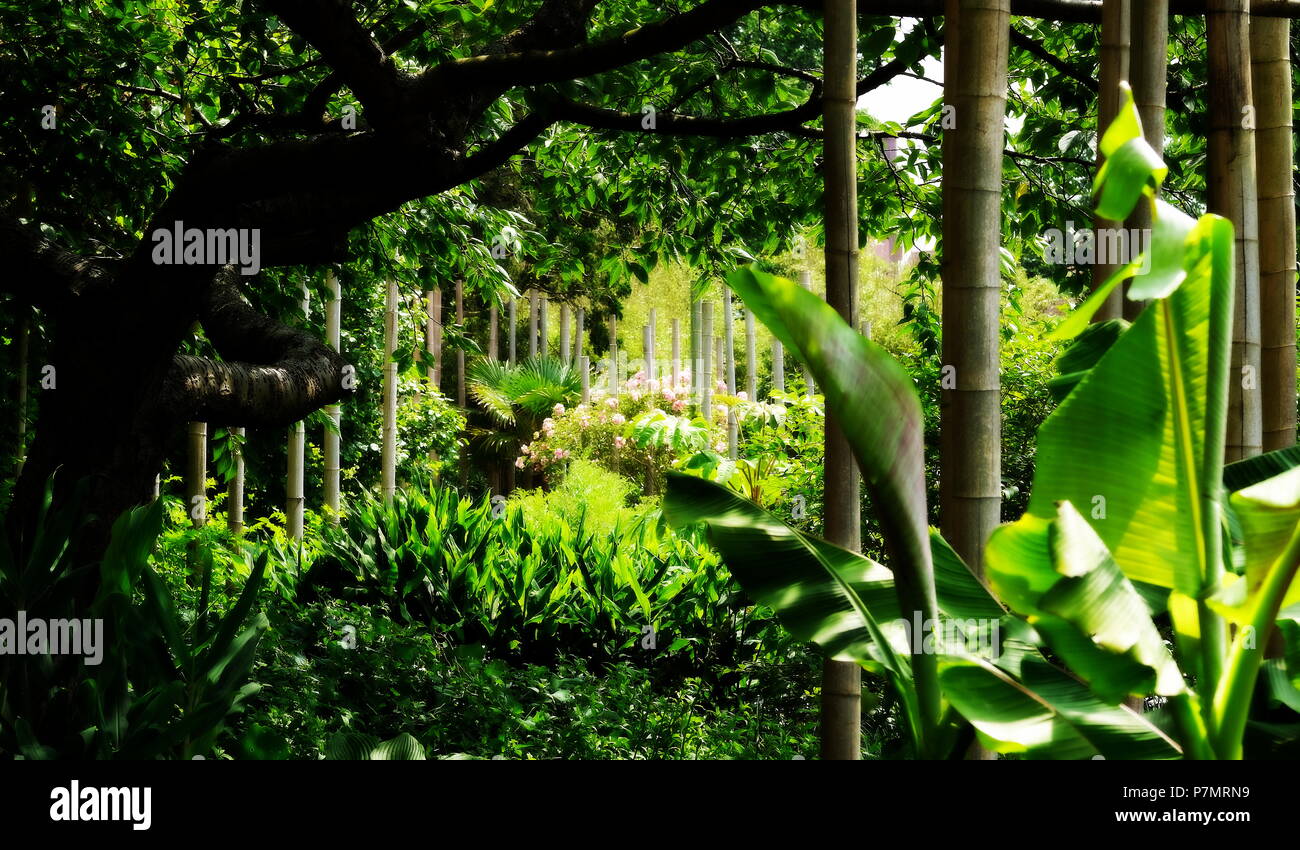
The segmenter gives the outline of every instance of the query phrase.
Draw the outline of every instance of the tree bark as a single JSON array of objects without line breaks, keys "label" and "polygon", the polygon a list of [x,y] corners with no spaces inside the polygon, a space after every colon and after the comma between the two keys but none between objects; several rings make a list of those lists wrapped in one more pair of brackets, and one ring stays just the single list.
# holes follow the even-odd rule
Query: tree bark
[{"label": "tree bark", "polygon": [[246,428],[234,427],[229,430],[233,438],[230,442],[230,453],[235,468],[227,488],[227,528],[237,536],[243,533],[245,523],[244,518],[245,461],[243,451],[243,441],[246,435]]},{"label": "tree bark", "polygon": [[955,109],[955,126],[943,132],[943,219],[942,223],[943,333],[942,361],[945,366],[940,412],[941,444],[940,515],[945,538],[975,571],[982,574],[983,545],[1000,519],[1000,359],[999,355],[1001,186],[1009,29],[1008,0],[950,0],[945,50],[953,50],[945,59],[945,102]]},{"label": "tree bark", "polygon": [[[323,486],[325,507],[332,523],[338,524],[340,513],[341,421],[341,410],[338,404],[326,406],[326,413],[333,427],[326,428],[323,436],[324,474]],[[329,267],[326,271],[326,281],[329,294],[326,316],[326,344],[336,352],[341,350],[341,289],[334,269]],[[426,346],[430,328],[426,324]]]},{"label": "tree bark", "polygon": [[[1130,63],[1134,101],[1141,120],[1145,140],[1159,154],[1164,156],[1165,118],[1168,60],[1168,0],[1132,0]],[[1148,249],[1152,222],[1150,204],[1138,203],[1127,223],[1129,230],[1141,234],[1144,249]],[[1136,320],[1146,303],[1125,298],[1123,304],[1123,317],[1130,321]]]},{"label": "tree bark", "polygon": [[391,504],[396,492],[396,444],[397,364],[394,355],[396,347],[398,290],[396,280],[390,280],[387,284],[385,307],[382,403],[381,494],[385,504]]},{"label": "tree bark", "polygon": [[1234,224],[1236,273],[1233,338],[1225,453],[1228,462],[1259,454],[1262,448],[1262,424],[1260,338],[1261,333],[1258,214],[1250,72],[1249,14],[1247,0],[1207,0],[1209,131],[1207,146],[1208,174],[1208,210],[1228,218]]},{"label": "tree bark", "polygon": [[[850,0],[825,0],[824,96],[825,154],[825,256],[827,301],[852,328],[857,326],[858,234],[856,132],[857,29],[856,4]],[[826,540],[855,551],[861,548],[860,525],[859,470],[836,416],[826,409],[824,468],[824,524]],[[855,662],[823,661],[821,720],[821,758],[856,761],[861,758],[861,669]],[[729,369],[729,389],[735,393],[734,357]],[[728,314],[727,331],[730,350],[733,324]],[[735,428],[734,411],[731,420],[732,435]]]},{"label": "tree bark", "polygon": [[[1098,147],[1097,164],[1099,169],[1105,158],[1100,151],[1100,140],[1118,111],[1120,104],[1119,83],[1128,79],[1130,64],[1130,0],[1103,0],[1102,11],[1097,132]],[[1121,223],[1107,219],[1094,218],[1094,261],[1092,278],[1094,289],[1101,287],[1126,262],[1110,255],[1115,247],[1123,243],[1126,237],[1119,232]],[[1117,286],[1094,315],[1093,322],[1123,317],[1123,291]]]},{"label": "tree bark", "polygon": [[1281,18],[1251,18],[1250,25],[1252,88],[1255,97],[1260,270],[1261,330],[1262,449],[1268,452],[1296,444],[1296,224],[1292,116],[1292,71],[1290,57],[1290,20]]}]

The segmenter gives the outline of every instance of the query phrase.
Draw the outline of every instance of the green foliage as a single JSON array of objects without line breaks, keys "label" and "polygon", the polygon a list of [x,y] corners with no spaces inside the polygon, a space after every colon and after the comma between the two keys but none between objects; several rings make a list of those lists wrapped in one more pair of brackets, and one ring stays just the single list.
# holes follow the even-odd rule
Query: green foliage
[{"label": "green foliage", "polygon": [[422,624],[459,642],[483,644],[497,657],[544,660],[581,647],[592,659],[637,655],[649,638],[685,659],[727,658],[729,663],[752,655],[772,621],[728,588],[728,578],[713,552],[701,550],[695,536],[656,532],[651,523],[616,520],[608,531],[588,523],[586,510],[534,512],[534,523],[521,505],[459,497],[452,489],[410,490],[399,492],[390,507],[371,496],[355,501],[339,528],[326,531],[322,555],[311,567],[299,592],[302,600],[321,594],[382,604],[398,622]]},{"label": "green foliage", "polygon": [[[171,593],[147,562],[161,528],[163,506],[160,501],[124,513],[114,525],[110,543],[99,564],[76,568],[65,557],[82,523],[75,507],[52,513],[48,489],[37,536],[23,564],[6,550],[0,553],[0,616],[12,619],[21,610],[31,619],[82,620],[83,642],[95,634],[98,657],[0,654],[0,753],[30,759],[71,758],[190,758],[210,752],[228,719],[259,686],[247,683],[258,643],[268,624],[264,615],[252,613],[265,573],[265,556],[252,566],[242,591],[224,613],[211,603],[213,563],[210,551],[199,554],[199,603],[192,611],[177,611]],[[88,576],[98,574],[98,590],[88,608],[79,606]],[[102,620],[102,632],[83,621]]]},{"label": "green foliage", "polygon": [[[739,581],[776,611],[797,636],[817,642],[828,655],[884,669],[907,709],[906,720],[918,755],[945,755],[953,737],[926,717],[923,660],[936,660],[944,718],[957,711],[991,749],[1037,757],[1240,758],[1259,671],[1268,670],[1272,693],[1285,703],[1290,695],[1281,662],[1263,663],[1264,646],[1276,627],[1284,639],[1297,635],[1289,614],[1300,598],[1300,468],[1292,467],[1225,497],[1223,458],[1233,289],[1232,226],[1212,214],[1194,222],[1152,196],[1166,172],[1145,144],[1131,96],[1101,145],[1117,163],[1097,181],[1106,215],[1123,219],[1137,202],[1151,203],[1157,220],[1149,272],[1136,262],[1121,271],[1060,327],[1062,335],[1077,332],[1117,283],[1136,274],[1132,297],[1154,299],[1132,326],[1096,332],[1061,359],[1072,385],[1039,431],[1040,455],[1027,514],[995,531],[986,548],[985,565],[994,600],[944,545],[920,559],[910,538],[925,515],[919,455],[920,417],[914,395],[899,382],[897,366],[796,285],[749,270],[729,278],[760,317],[809,361],[853,445],[888,541],[892,583],[867,559],[797,533],[769,514],[703,482],[674,477],[664,511],[679,524],[703,520]],[[914,634],[894,646],[882,624],[894,611],[931,618],[926,587],[937,588],[938,611],[950,618],[949,598],[1017,637],[1016,651],[989,657]],[[1123,699],[1154,693],[1168,698],[1168,733],[1125,709]],[[1286,455],[1229,471],[1238,480],[1290,465]],[[1175,630],[1177,661],[1151,616],[1167,612]],[[878,592],[888,582],[897,598]]]}]

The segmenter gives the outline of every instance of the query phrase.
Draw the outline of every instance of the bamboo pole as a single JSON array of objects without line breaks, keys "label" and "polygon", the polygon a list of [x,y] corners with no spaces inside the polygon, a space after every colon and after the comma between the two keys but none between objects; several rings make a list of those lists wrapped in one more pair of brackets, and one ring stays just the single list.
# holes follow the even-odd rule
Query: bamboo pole
[{"label": "bamboo pole", "polygon": [[1262,448],[1262,406],[1259,385],[1261,366],[1260,341],[1261,337],[1258,216],[1254,132],[1246,118],[1253,107],[1249,69],[1250,57],[1248,0],[1206,0],[1209,127],[1207,146],[1208,211],[1227,217],[1234,225],[1236,276],[1231,370],[1224,459],[1230,462],[1259,454]]},{"label": "bamboo pole", "polygon": [[[464,348],[458,347],[456,351],[457,387],[457,405],[461,408],[466,407],[466,377],[465,370],[466,362]],[[455,313],[457,326],[463,328],[465,320],[464,307],[464,288],[462,280],[457,280],[455,286]]]},{"label": "bamboo pole", "polygon": [[656,310],[652,306],[648,311],[649,344],[645,352],[647,364],[647,377],[652,380],[658,379],[659,373],[657,355],[657,337]]},{"label": "bamboo pole", "polygon": [[[300,420],[290,425],[287,445],[286,498],[285,512],[286,518],[286,535],[292,540],[301,541],[303,534],[303,524],[305,504],[304,483],[305,449],[305,423]],[[308,322],[310,310],[310,295],[304,282],[301,306],[304,323]]]},{"label": "bamboo pole", "polygon": [[[396,450],[397,364],[395,359],[397,324],[397,282],[391,279],[387,285],[385,308],[382,404],[381,494],[385,504],[391,504],[396,491]],[[458,284],[457,289],[458,314],[459,313],[460,289]]]},{"label": "bamboo pole", "polygon": [[429,379],[433,386],[440,391],[442,372],[442,351],[443,333],[441,291],[438,287],[428,292],[428,319],[426,325],[426,343],[430,356]]},{"label": "bamboo pole", "polygon": [[[731,291],[728,287],[724,292],[724,299],[723,303],[725,312],[724,339],[726,362],[725,376],[728,394],[734,398],[737,391],[737,373],[735,360],[734,311]],[[738,455],[738,422],[734,403],[728,405],[728,456],[734,460]]]},{"label": "bamboo pole", "polygon": [[[333,427],[326,429],[323,439],[324,461],[324,503],[332,523],[338,524],[340,507],[340,440],[341,408],[337,403],[326,407],[326,413]],[[336,352],[341,351],[341,288],[334,269],[326,270],[326,280],[329,293],[326,316],[326,342]],[[426,323],[426,346],[431,346],[428,335],[432,329]]]},{"label": "bamboo pole", "polygon": [[188,427],[188,439],[187,462],[185,481],[187,510],[193,527],[200,528],[206,523],[206,484],[207,422],[191,421]]},{"label": "bamboo pole", "polygon": [[1250,20],[1252,88],[1255,97],[1259,233],[1261,324],[1262,449],[1267,452],[1296,444],[1296,227],[1292,114],[1292,70],[1289,53],[1290,21],[1285,18],[1259,18]]},{"label": "bamboo pole", "polygon": [[[1146,141],[1157,154],[1164,155],[1166,97],[1168,66],[1168,0],[1132,0],[1131,25],[1130,74],[1135,105],[1139,113]],[[1147,250],[1152,224],[1150,204],[1138,203],[1127,223],[1130,232],[1142,234],[1143,248]],[[1145,302],[1131,300],[1125,297],[1123,303],[1124,319],[1134,321],[1145,306]],[[1124,284],[1126,294],[1131,281]]]},{"label": "bamboo pole", "polygon": [[516,364],[517,358],[517,298],[512,297],[509,302],[508,313],[508,364],[512,366]]},{"label": "bamboo pole", "polygon": [[671,388],[675,394],[678,388],[681,373],[680,326],[680,318],[672,318],[671,323]]},{"label": "bamboo pole", "polygon": [[955,109],[956,126],[943,132],[943,363],[952,380],[941,391],[941,453],[940,512],[945,538],[977,573],[982,575],[983,545],[1000,520],[1001,493],[1000,334],[999,328],[1001,284],[1000,254],[1001,182],[1009,32],[1009,0],[982,2],[949,0],[948,8],[959,16],[953,54],[945,60],[945,101]]},{"label": "bamboo pole", "polygon": [[697,406],[701,404],[701,377],[703,373],[702,334],[702,300],[692,300],[691,307],[690,343],[691,403]]},{"label": "bamboo pole", "polygon": [[[1097,135],[1099,140],[1118,112],[1120,104],[1120,81],[1128,79],[1130,42],[1130,0],[1103,0],[1101,15],[1100,80]],[[1094,289],[1103,285],[1118,268],[1127,263],[1119,257],[1111,256],[1126,238],[1119,222],[1101,218],[1094,218],[1094,263],[1092,268]],[[1116,287],[1093,317],[1094,322],[1123,317],[1123,291]],[[1098,145],[1097,164],[1099,168],[1104,160]],[[1102,262],[1103,252],[1106,261]]]},{"label": "bamboo pole", "polygon": [[287,457],[286,514],[286,536],[295,541],[301,541],[303,536],[305,499],[304,485],[305,425],[300,419],[289,426],[289,433]]},{"label": "bamboo pole", "polygon": [[231,456],[234,464],[234,472],[227,486],[227,527],[235,535],[242,534],[245,526],[244,518],[245,463],[242,443],[246,433],[244,427],[233,427],[228,430],[233,438],[229,443]]},{"label": "bamboo pole", "polygon": [[538,294],[534,289],[529,296],[529,354],[530,358],[535,358],[538,354],[538,325],[539,319]]},{"label": "bamboo pole", "polygon": [[652,350],[652,327],[647,323],[642,329],[643,359],[645,364],[643,370],[648,381],[652,375],[651,361],[648,352]]},{"label": "bamboo pole", "polygon": [[[825,3],[824,88],[825,166],[826,300],[852,328],[857,326],[858,238],[856,128],[857,20],[854,0],[829,0]],[[826,410],[824,465],[824,525],[826,540],[852,550],[860,550],[859,477],[856,462],[829,406]],[[855,663],[825,659],[823,663],[822,696],[820,718],[821,758],[857,761],[861,756],[861,668]],[[734,394],[734,362],[729,366],[729,385]],[[727,321],[728,347],[730,352],[732,322]]]},{"label": "bamboo pole", "polygon": [[588,355],[579,355],[577,359],[581,380],[581,402],[585,405],[590,403],[590,367]]},{"label": "bamboo pole", "polygon": [[488,350],[488,358],[493,361],[499,361],[499,351],[498,338],[499,334],[498,321],[498,311],[494,295],[489,304]]},{"label": "bamboo pole", "polygon": [[698,373],[699,400],[701,415],[706,422],[711,422],[712,374],[711,358],[712,336],[712,304],[708,301],[702,301],[700,305],[700,338],[699,343],[700,361]]},{"label": "bamboo pole", "polygon": [[559,337],[560,357],[562,362],[567,366],[572,364],[570,346],[570,305],[566,302],[562,302],[560,310],[560,326]]},{"label": "bamboo pole", "polygon": [[745,311],[746,361],[746,384],[749,402],[757,401],[757,369],[756,330],[755,319],[751,310]]},{"label": "bamboo pole", "polygon": [[543,292],[539,297],[539,305],[540,309],[539,322],[539,332],[538,349],[540,356],[546,357],[549,349],[548,318],[548,296]]},{"label": "bamboo pole", "polygon": [[580,356],[584,350],[585,312],[585,308],[578,308],[576,311],[574,346],[574,350],[575,356]]}]

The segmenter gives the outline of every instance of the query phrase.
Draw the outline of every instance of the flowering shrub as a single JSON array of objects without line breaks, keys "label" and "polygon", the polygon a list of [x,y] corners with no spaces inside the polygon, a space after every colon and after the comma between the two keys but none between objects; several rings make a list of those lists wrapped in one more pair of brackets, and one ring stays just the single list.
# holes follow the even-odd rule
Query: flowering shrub
[{"label": "flowering shrub", "polygon": [[[714,405],[713,424],[689,417],[691,382],[689,371],[683,371],[676,382],[648,378],[645,372],[638,372],[622,384],[616,395],[593,389],[590,402],[569,408],[557,403],[531,441],[522,447],[515,466],[543,472],[549,479],[562,470],[571,457],[587,458],[636,482],[647,495],[659,492],[666,471],[678,467],[686,459],[720,440],[721,449],[725,450],[727,412],[724,405]],[[609,385],[605,380],[596,386]]]}]

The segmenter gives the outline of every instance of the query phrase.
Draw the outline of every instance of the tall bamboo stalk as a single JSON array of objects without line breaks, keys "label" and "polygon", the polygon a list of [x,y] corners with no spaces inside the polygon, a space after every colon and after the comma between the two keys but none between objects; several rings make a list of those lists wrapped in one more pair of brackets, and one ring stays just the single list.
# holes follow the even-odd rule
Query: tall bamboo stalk
[{"label": "tall bamboo stalk", "polygon": [[[396,420],[397,398],[397,365],[394,355],[396,348],[398,291],[396,280],[390,280],[387,285],[385,308],[382,407],[381,492],[385,504],[391,504],[396,488]],[[457,290],[458,314],[459,312],[459,284]]]},{"label": "tall bamboo stalk", "polygon": [[494,295],[489,304],[488,349],[487,355],[490,360],[495,361],[499,360],[499,351],[498,338],[499,334],[498,321],[498,310]]},{"label": "tall bamboo stalk", "polygon": [[[300,420],[290,425],[287,447],[286,492],[286,534],[291,540],[302,541],[305,504],[304,476],[305,470],[305,423]],[[310,294],[304,282],[301,306],[304,324],[308,321],[310,310]]]},{"label": "tall bamboo stalk", "polygon": [[[1159,154],[1163,155],[1168,64],[1168,0],[1132,0],[1131,23],[1130,75],[1135,105],[1138,110],[1147,143]],[[1129,230],[1143,234],[1143,249],[1148,248],[1152,221],[1150,204],[1138,203],[1127,223]],[[1123,302],[1124,319],[1135,320],[1146,304],[1126,298]]]},{"label": "tall bamboo stalk", "polygon": [[428,292],[428,317],[426,325],[426,343],[430,357],[429,379],[433,386],[440,391],[442,372],[442,352],[443,332],[441,291],[438,287]]},{"label": "tall bamboo stalk", "polygon": [[650,324],[643,325],[642,335],[644,370],[647,380],[651,379],[651,362],[649,353],[652,349],[652,330]]},{"label": "tall bamboo stalk", "polygon": [[529,356],[534,359],[538,354],[538,335],[539,307],[538,294],[534,289],[529,296]]},{"label": "tall bamboo stalk", "polygon": [[647,354],[647,376],[651,379],[657,379],[659,374],[657,358],[657,336],[656,313],[655,308],[651,307],[648,312],[649,344]]},{"label": "tall bamboo stalk", "polygon": [[286,479],[286,535],[292,540],[301,542],[303,535],[305,499],[304,487],[305,423],[300,420],[289,426]]},{"label": "tall bamboo stalk", "polygon": [[[340,507],[340,441],[341,407],[335,403],[325,409],[333,427],[326,429],[323,439],[324,463],[324,502],[332,523],[338,523]],[[326,270],[326,281],[329,294],[326,315],[326,343],[337,352],[341,350],[341,288],[333,268]],[[426,322],[426,346],[430,346],[429,339],[430,327]]]},{"label": "tall bamboo stalk", "polygon": [[[825,256],[827,301],[852,328],[857,324],[858,234],[856,128],[857,31],[856,4],[853,0],[827,0],[825,7],[824,83],[825,169]],[[824,525],[826,540],[852,550],[860,550],[859,469],[837,420],[828,407],[826,412],[824,466]],[[822,759],[857,760],[861,758],[861,669],[855,662],[823,661],[822,694],[820,721]],[[729,375],[734,393],[734,364]]]},{"label": "tall bamboo stalk", "polygon": [[1290,19],[1258,17],[1250,20],[1252,88],[1255,100],[1258,202],[1261,324],[1262,449],[1268,452],[1296,444],[1296,227],[1292,114],[1292,71],[1289,51]]},{"label": "tall bamboo stalk", "polygon": [[229,442],[231,458],[234,464],[234,472],[227,486],[227,527],[234,535],[241,535],[244,529],[244,512],[245,464],[242,443],[246,433],[244,427],[233,427],[229,429],[233,439]]},{"label": "tall bamboo stalk", "polygon": [[539,354],[544,357],[546,356],[549,348],[548,301],[548,296],[543,292],[539,297],[539,306],[540,310],[538,332],[539,330],[538,350]]},{"label": "tall bamboo stalk", "polygon": [[757,400],[757,370],[756,331],[755,320],[752,311],[746,310],[745,317],[746,357],[746,387],[749,401],[753,402]]},{"label": "tall bamboo stalk", "polygon": [[508,362],[511,366],[515,365],[517,358],[517,307],[518,299],[513,297],[510,300],[508,310]]},{"label": "tall bamboo stalk", "polygon": [[700,340],[699,344],[700,358],[698,374],[699,400],[701,415],[707,423],[711,421],[712,377],[711,352],[713,333],[712,324],[712,304],[708,301],[702,301],[700,307]]},{"label": "tall bamboo stalk", "polygon": [[574,350],[575,356],[581,355],[584,350],[585,312],[585,308],[578,308],[576,311],[574,345]]},{"label": "tall bamboo stalk", "polygon": [[[805,365],[803,369],[804,380],[806,389],[806,396],[810,398],[816,394],[816,385],[815,380],[810,369]],[[805,269],[800,271],[799,276],[799,285],[808,291],[812,291],[811,271]]]},{"label": "tall bamboo stalk", "polygon": [[1252,104],[1248,0],[1206,0],[1209,127],[1207,146],[1209,211],[1226,217],[1234,224],[1236,276],[1232,361],[1224,459],[1232,461],[1259,454],[1262,448],[1261,351],[1261,338],[1258,213],[1253,122],[1247,121]]},{"label": "tall bamboo stalk", "polygon": [[[461,346],[456,349],[457,387],[457,405],[461,408],[466,407],[466,377],[465,368],[466,364],[465,351]],[[464,286],[462,280],[457,280],[455,286],[455,313],[457,326],[463,328],[465,320],[464,307]]]},{"label": "tall bamboo stalk", "polygon": [[700,386],[700,379],[703,372],[703,365],[701,344],[702,336],[702,322],[701,317],[702,301],[694,299],[691,303],[689,348],[691,380],[691,403],[699,406],[701,397]]},{"label": "tall bamboo stalk", "polygon": [[[734,317],[731,289],[724,289],[723,309],[725,310],[724,327],[724,340],[726,363],[725,371],[728,394],[734,398],[737,390],[737,376],[735,360]],[[734,460],[738,455],[738,421],[736,416],[735,405],[728,406],[728,456]]]},{"label": "tall bamboo stalk", "polygon": [[560,327],[559,338],[560,356],[561,360],[566,366],[571,363],[570,338],[570,305],[566,302],[561,303],[560,318]]},{"label": "tall bamboo stalk", "polygon": [[943,131],[943,362],[949,377],[941,393],[941,462],[940,513],[944,536],[973,569],[982,574],[983,546],[1000,519],[1001,493],[1000,468],[1001,449],[999,328],[1000,292],[1001,183],[1009,32],[1009,0],[949,0],[945,65],[945,102],[955,108],[955,127]]},{"label": "tall bamboo stalk", "polygon": [[675,394],[677,391],[681,374],[680,323],[680,318],[672,318],[671,323],[671,367],[670,386]]},{"label": "tall bamboo stalk", "polygon": [[580,355],[577,357],[578,367],[581,378],[581,401],[584,405],[590,403],[590,365],[588,355]]},{"label": "tall bamboo stalk", "polygon": [[187,465],[185,479],[186,505],[193,527],[200,528],[206,523],[207,422],[191,421],[188,427]]},{"label": "tall bamboo stalk", "polygon": [[[1119,82],[1129,77],[1130,33],[1130,0],[1103,0],[1102,8],[1097,135],[1099,140],[1118,112],[1120,104]],[[1126,263],[1113,255],[1126,239],[1119,222],[1101,218],[1094,218],[1094,246],[1093,285],[1095,289],[1104,284],[1118,268]],[[1093,322],[1120,317],[1123,313],[1123,291],[1116,287],[1094,315]],[[1097,162],[1099,168],[1104,158],[1098,145]]]}]

